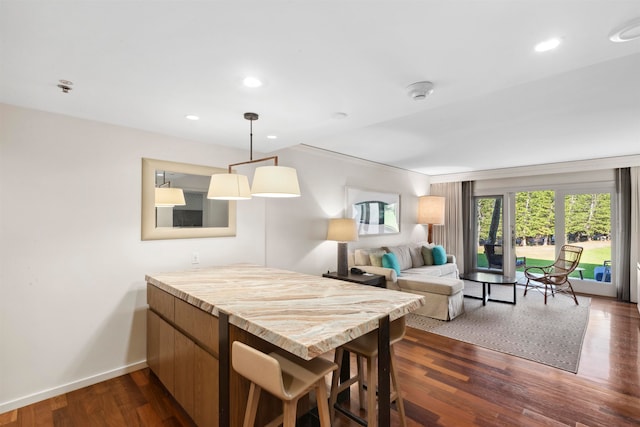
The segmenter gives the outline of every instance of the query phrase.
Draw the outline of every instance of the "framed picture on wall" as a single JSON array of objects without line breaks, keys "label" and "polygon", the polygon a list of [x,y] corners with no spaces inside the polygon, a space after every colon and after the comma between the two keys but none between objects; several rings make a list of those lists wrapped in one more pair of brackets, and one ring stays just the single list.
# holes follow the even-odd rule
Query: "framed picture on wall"
[{"label": "framed picture on wall", "polygon": [[358,227],[358,232],[359,236],[372,235],[395,234],[400,233],[400,194],[396,193],[387,193],[350,187],[346,187],[346,194],[347,205],[346,210],[346,216],[350,218],[354,218]]}]

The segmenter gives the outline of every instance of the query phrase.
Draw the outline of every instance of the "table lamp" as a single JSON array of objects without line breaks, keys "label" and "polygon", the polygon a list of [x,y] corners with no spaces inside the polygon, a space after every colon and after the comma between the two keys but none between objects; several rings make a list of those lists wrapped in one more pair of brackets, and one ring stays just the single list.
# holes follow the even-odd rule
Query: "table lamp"
[{"label": "table lamp", "polygon": [[358,240],[358,236],[357,227],[355,219],[349,218],[342,218],[340,219],[330,219],[327,235],[327,240],[338,241],[337,272],[339,276],[344,276],[348,275],[347,242]]},{"label": "table lamp", "polygon": [[428,224],[428,243],[433,243],[433,225],[443,225],[445,216],[445,198],[440,196],[423,196],[419,198],[418,213],[418,224]]}]

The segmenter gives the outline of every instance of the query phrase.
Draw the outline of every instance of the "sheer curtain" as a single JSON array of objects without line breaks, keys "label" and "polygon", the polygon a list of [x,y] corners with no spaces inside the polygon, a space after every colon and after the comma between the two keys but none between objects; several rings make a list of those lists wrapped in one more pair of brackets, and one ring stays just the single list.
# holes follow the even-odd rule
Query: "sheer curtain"
[{"label": "sheer curtain", "polygon": [[462,271],[464,264],[463,228],[464,224],[462,217],[462,186],[460,182],[453,182],[449,183],[439,183],[430,185],[430,195],[442,196],[445,197],[445,220],[443,226],[434,226],[434,243],[442,245],[445,249],[447,253],[455,255],[458,268]]}]

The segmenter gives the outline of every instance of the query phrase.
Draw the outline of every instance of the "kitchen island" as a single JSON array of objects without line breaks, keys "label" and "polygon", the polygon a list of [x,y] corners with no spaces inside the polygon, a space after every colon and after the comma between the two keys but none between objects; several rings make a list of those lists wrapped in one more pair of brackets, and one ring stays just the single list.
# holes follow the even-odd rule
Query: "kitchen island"
[{"label": "kitchen island", "polygon": [[[229,266],[150,275],[146,276],[148,287],[148,362],[151,369],[199,426],[219,425],[223,427],[241,425],[249,386],[248,382],[234,373],[230,366],[230,345],[237,339],[263,351],[285,351],[307,360],[320,356],[355,338],[377,329],[380,337],[380,394],[388,394],[389,386],[388,367],[389,354],[388,337],[388,324],[425,304],[423,296],[376,288],[288,271],[252,265]],[[267,420],[278,412],[280,405],[266,403],[259,409],[258,420]],[[389,417],[389,404],[381,399],[379,409],[381,426]],[[262,395],[268,403],[268,395]]]}]

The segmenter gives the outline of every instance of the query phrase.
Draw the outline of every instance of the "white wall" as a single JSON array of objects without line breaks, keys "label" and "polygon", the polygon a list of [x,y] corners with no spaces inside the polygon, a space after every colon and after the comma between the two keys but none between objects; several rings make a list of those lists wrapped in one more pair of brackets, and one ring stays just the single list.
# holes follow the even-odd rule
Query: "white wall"
[{"label": "white wall", "polygon": [[201,265],[240,262],[264,263],[264,200],[251,200],[238,207],[237,237],[156,241],[140,241],[141,206],[141,158],[145,157],[221,167],[247,158],[246,152],[181,140],[176,138],[0,104],[0,273],[0,413],[111,376],[144,366],[146,356],[145,273],[192,268],[191,252],[199,252]]},{"label": "white wall", "polygon": [[145,273],[192,268],[191,253],[199,252],[201,267],[239,262],[263,264],[319,275],[336,267],[336,242],[325,241],[328,218],[343,216],[346,186],[401,193],[401,234],[384,237],[368,237],[352,244],[349,248],[426,240],[424,227],[416,224],[416,196],[428,194],[429,177],[303,147],[282,151],[279,164],[298,168],[302,198],[273,200],[258,199],[238,202],[237,237],[156,241],[140,241],[141,157],[221,167],[247,159],[246,152],[120,127],[0,104],[0,307],[0,413],[146,366],[146,313]]},{"label": "white wall", "polygon": [[415,242],[426,240],[426,226],[417,225],[417,196],[428,194],[429,184],[428,176],[343,156],[305,146],[298,146],[279,153],[279,165],[294,166],[298,171],[302,197],[294,199],[267,201],[266,251],[267,265],[313,274],[322,274],[328,270],[335,271],[337,267],[337,242],[325,240],[329,218],[340,218],[344,216],[347,186],[400,194],[401,200],[401,234],[382,236],[366,236],[355,242],[349,243],[349,248],[381,246],[410,241]]}]

